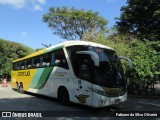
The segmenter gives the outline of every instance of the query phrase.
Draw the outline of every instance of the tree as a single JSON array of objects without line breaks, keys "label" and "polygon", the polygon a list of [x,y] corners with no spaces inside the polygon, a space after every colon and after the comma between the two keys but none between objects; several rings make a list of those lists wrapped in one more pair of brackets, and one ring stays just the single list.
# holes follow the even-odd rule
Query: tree
[{"label": "tree", "polygon": [[18,43],[7,41],[0,38],[0,75],[4,74],[2,73],[7,73],[5,74],[10,75],[11,70],[12,68],[12,64],[13,60],[15,60],[19,58],[23,57],[29,54],[34,52],[34,50],[28,47]]},{"label": "tree", "polygon": [[155,40],[159,40],[160,38],[160,4],[160,0],[128,0],[127,3],[127,5],[122,7],[121,10],[122,12],[120,18],[117,19],[116,25],[120,34],[124,34],[128,33],[132,35],[134,35],[138,37],[142,40],[146,40],[146,39],[151,41]]},{"label": "tree", "polygon": [[43,21],[47,23],[49,28],[52,28],[50,29],[54,30],[54,34],[59,35],[61,38],[69,40],[77,40],[75,39],[81,40],[84,33],[91,31],[93,29],[97,30],[95,31],[100,31],[106,29],[107,20],[106,20],[99,15],[99,13],[95,12],[91,11],[93,10],[89,10],[87,11],[82,9],[80,10],[76,9],[73,7],[70,9],[69,9],[66,7],[61,7],[63,8],[57,7],[51,7],[49,10],[49,12],[43,16]]}]

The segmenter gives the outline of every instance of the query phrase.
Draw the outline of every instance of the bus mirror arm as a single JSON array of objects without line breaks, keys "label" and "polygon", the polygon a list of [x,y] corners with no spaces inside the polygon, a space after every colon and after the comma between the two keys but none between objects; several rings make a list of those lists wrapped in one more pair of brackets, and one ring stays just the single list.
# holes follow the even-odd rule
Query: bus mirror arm
[{"label": "bus mirror arm", "polygon": [[123,59],[127,61],[128,61],[129,68],[131,69],[133,66],[131,59],[127,58],[129,57],[119,56],[119,59]]},{"label": "bus mirror arm", "polygon": [[94,65],[97,66],[99,66],[99,58],[98,54],[92,51],[79,51],[75,53],[80,54],[85,54],[90,55],[93,61],[94,61]]}]

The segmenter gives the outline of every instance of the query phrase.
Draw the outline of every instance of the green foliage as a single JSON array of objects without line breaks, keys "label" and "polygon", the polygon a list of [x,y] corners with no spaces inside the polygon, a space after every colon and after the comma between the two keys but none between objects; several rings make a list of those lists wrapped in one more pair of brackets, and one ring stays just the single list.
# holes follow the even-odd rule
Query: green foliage
[{"label": "green foliage", "polygon": [[141,39],[142,40],[148,40],[150,41],[155,40],[159,40],[160,38],[160,4],[160,0],[128,0],[127,3],[127,5],[122,7],[121,10],[122,12],[120,18],[117,19],[117,25],[116,25],[118,29],[119,33],[124,34],[129,33],[130,35],[134,35]]},{"label": "green foliage", "polygon": [[130,57],[134,58],[134,61],[133,61],[135,69],[138,75],[138,77],[145,78],[153,78],[155,74],[160,74],[160,68],[158,63],[160,59],[160,57],[156,51],[147,43],[149,42],[138,42],[136,41],[138,40],[132,42],[131,50],[132,48],[131,54],[132,56]]},{"label": "green foliage", "polygon": [[62,38],[69,40],[81,40],[82,37],[84,33],[91,31],[93,29],[97,31],[100,31],[106,29],[107,20],[106,20],[99,15],[99,13],[95,12],[94,12],[91,10],[85,11],[87,10],[82,9],[80,10],[76,9],[73,7],[70,9],[69,9],[66,7],[61,7],[63,8],[57,7],[51,7],[49,10],[49,12],[43,16],[43,21],[47,23],[49,28],[51,28],[55,32],[53,33],[61,37]]},{"label": "green foliage", "polygon": [[34,50],[23,45],[18,43],[8,41],[1,39],[0,40],[0,74],[1,76],[4,72],[5,73],[9,75],[10,73],[11,68],[12,70],[12,64],[13,60],[15,60],[19,58],[23,57],[29,54],[34,52]]}]

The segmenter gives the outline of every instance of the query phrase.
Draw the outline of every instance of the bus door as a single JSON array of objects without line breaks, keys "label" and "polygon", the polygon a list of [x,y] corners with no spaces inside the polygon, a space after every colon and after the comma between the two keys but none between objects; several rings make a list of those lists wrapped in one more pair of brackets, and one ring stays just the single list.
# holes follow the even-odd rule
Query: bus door
[{"label": "bus door", "polygon": [[90,59],[91,59],[89,55],[77,55],[75,59],[75,64],[73,64],[75,73],[77,78],[74,82],[74,91],[75,102],[82,104],[91,105],[92,105],[92,94],[91,87],[92,89],[91,74],[91,66]]}]

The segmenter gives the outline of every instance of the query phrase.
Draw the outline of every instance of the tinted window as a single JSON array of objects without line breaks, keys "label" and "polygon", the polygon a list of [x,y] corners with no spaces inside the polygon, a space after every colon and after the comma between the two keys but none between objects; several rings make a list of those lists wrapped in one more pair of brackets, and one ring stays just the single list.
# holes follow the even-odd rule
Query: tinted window
[{"label": "tinted window", "polygon": [[56,51],[44,54],[40,56],[38,56],[28,59],[25,61],[18,62],[13,64],[13,69],[16,70],[27,69],[36,68],[45,67],[56,66],[61,67],[67,69],[69,69],[65,55],[63,49],[59,49],[61,50],[56,50]]},{"label": "tinted window", "polygon": [[52,54],[50,53],[46,53],[48,54],[44,54],[43,57],[42,67],[47,67],[51,66],[51,62]]},{"label": "tinted window", "polygon": [[20,62],[18,62],[17,65],[17,70],[21,69],[20,68]]},{"label": "tinted window", "polygon": [[67,62],[63,49],[55,51],[54,50],[52,58],[53,60],[53,64],[56,66],[61,67],[67,69],[68,69],[68,65]]},{"label": "tinted window", "polygon": [[41,67],[41,62],[40,58],[42,57],[38,56],[36,57],[34,57],[33,60],[33,67],[36,68]]},{"label": "tinted window", "polygon": [[13,63],[13,70],[17,70],[18,68],[18,63]]},{"label": "tinted window", "polygon": [[26,69],[28,69],[32,68],[32,59],[28,59],[27,61],[26,59]]},{"label": "tinted window", "polygon": [[77,55],[76,57],[75,55],[75,59],[73,56],[72,62],[75,73],[77,77],[88,81],[91,81],[91,74],[90,76],[91,70],[90,72],[91,68],[90,70],[91,66],[91,60],[90,56],[86,55]]},{"label": "tinted window", "polygon": [[24,69],[25,67],[25,63],[26,62],[22,61],[20,63],[20,69]]}]

